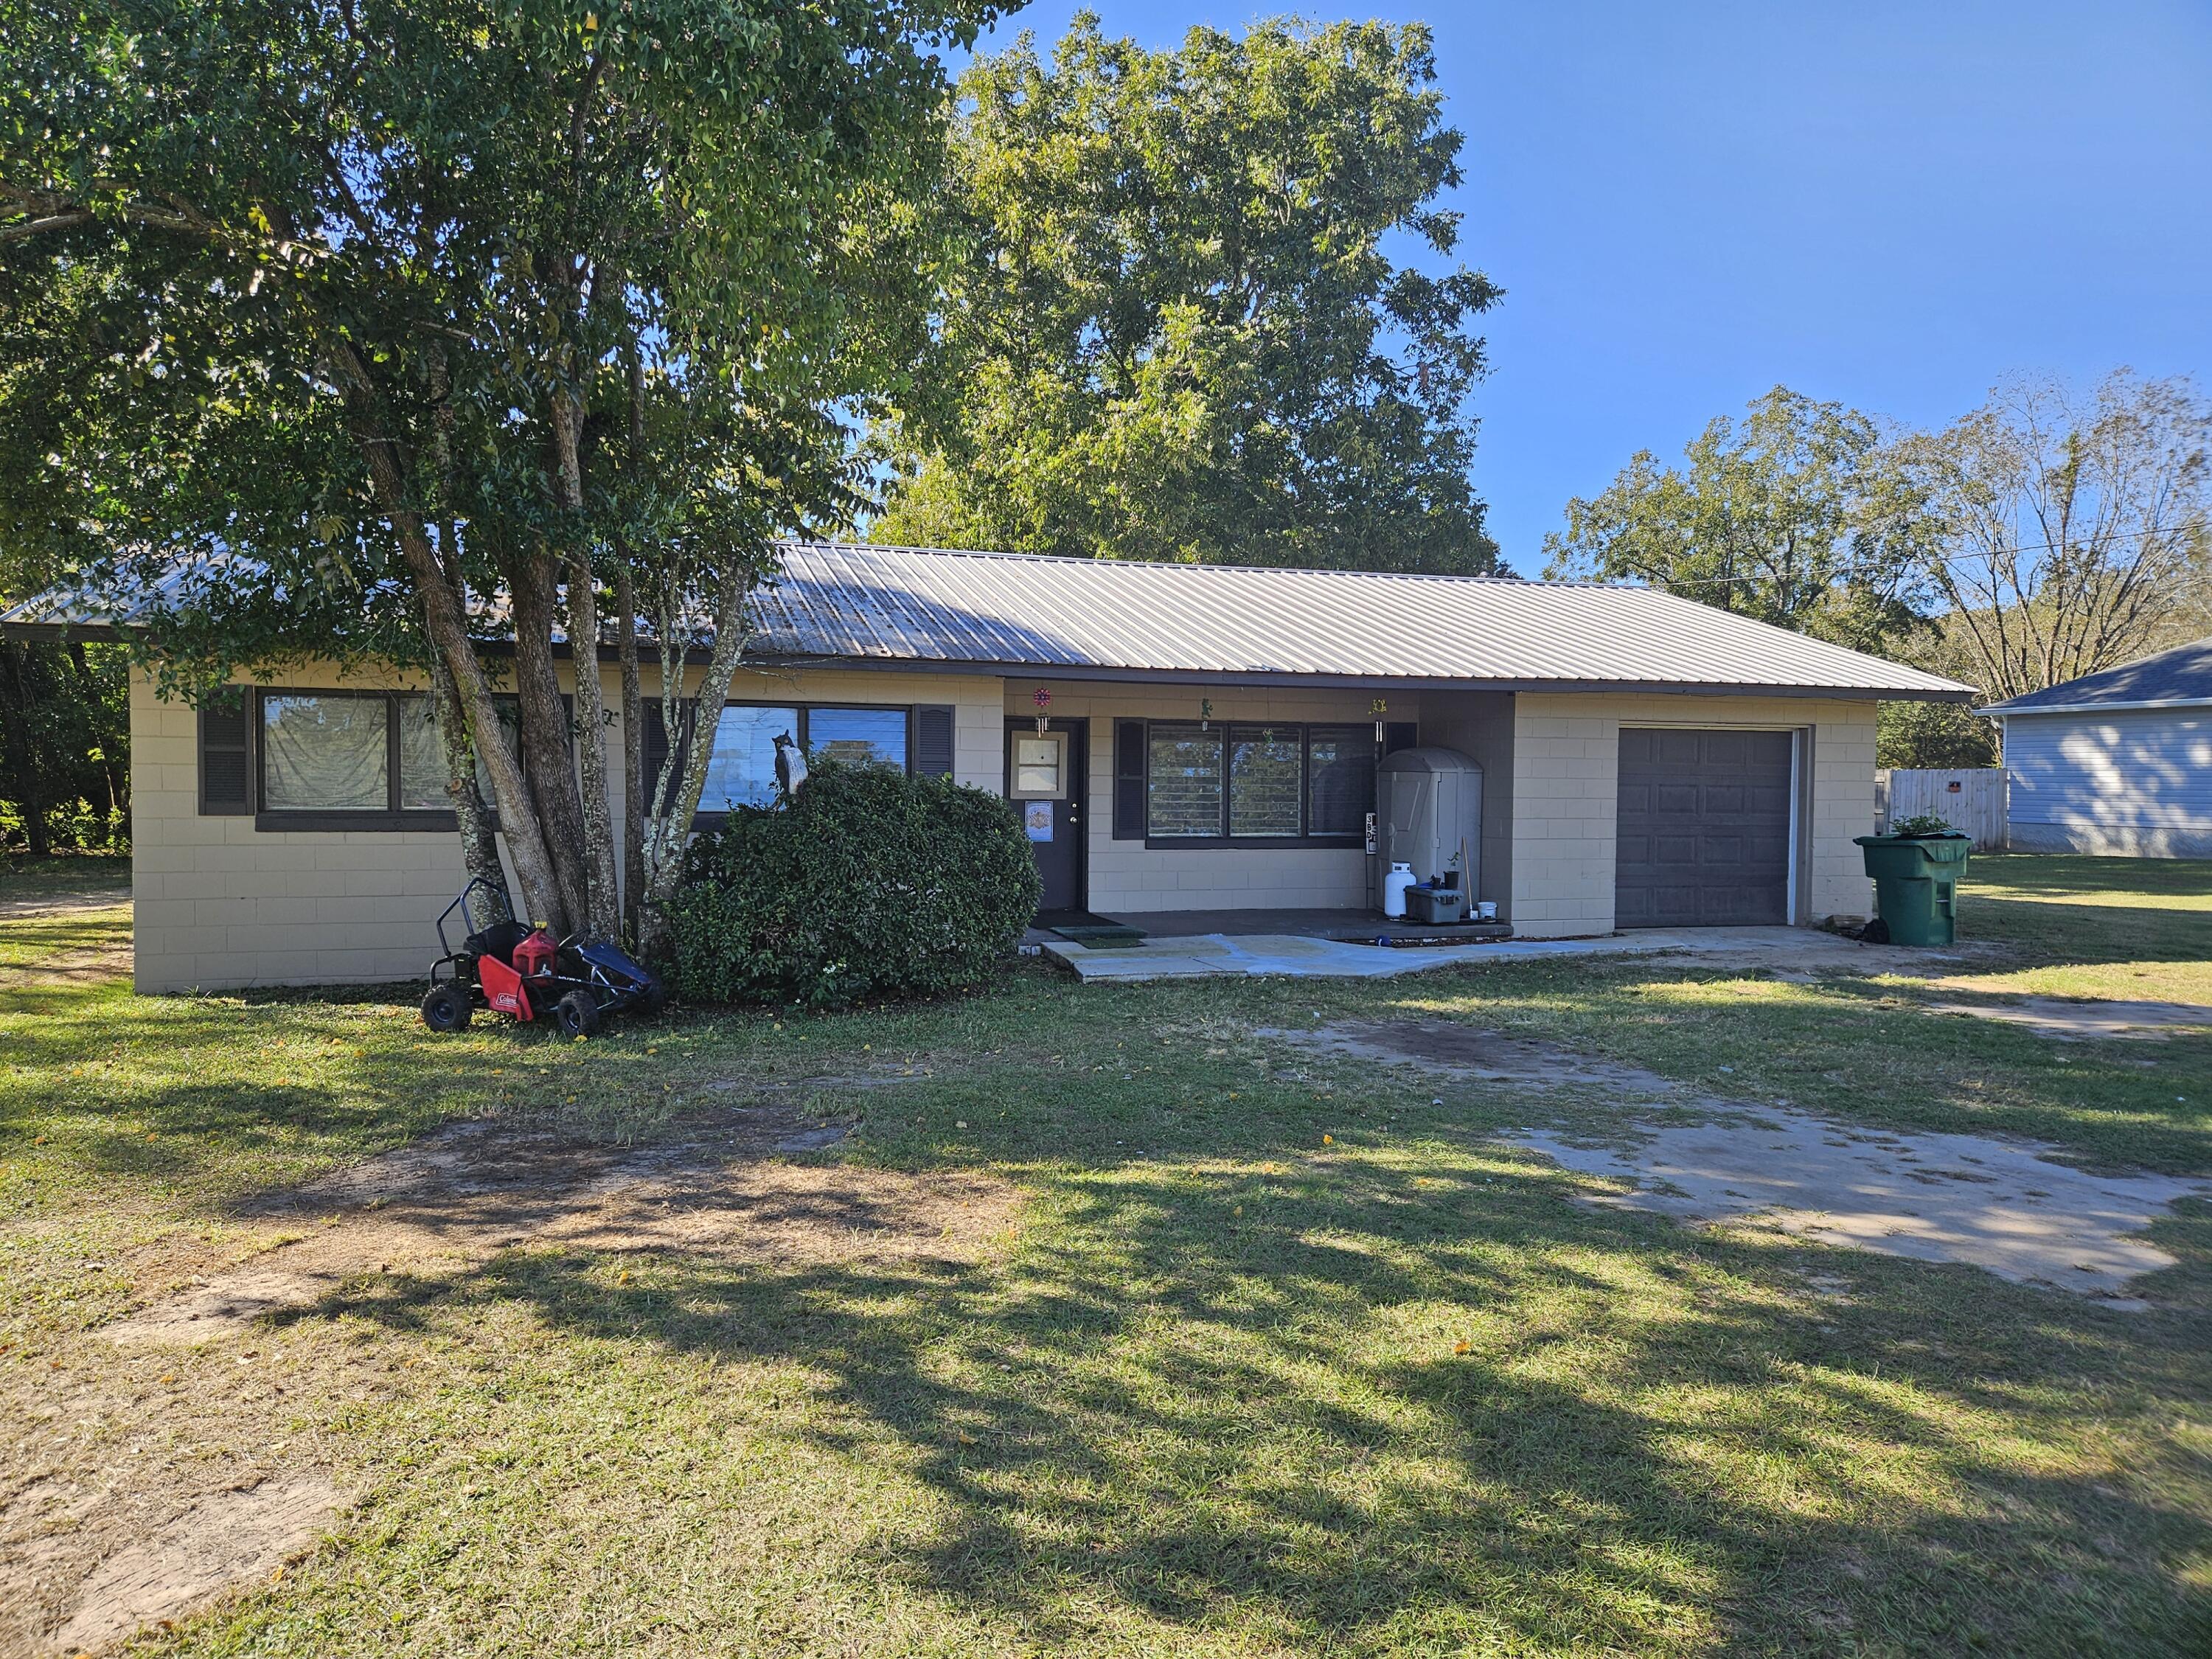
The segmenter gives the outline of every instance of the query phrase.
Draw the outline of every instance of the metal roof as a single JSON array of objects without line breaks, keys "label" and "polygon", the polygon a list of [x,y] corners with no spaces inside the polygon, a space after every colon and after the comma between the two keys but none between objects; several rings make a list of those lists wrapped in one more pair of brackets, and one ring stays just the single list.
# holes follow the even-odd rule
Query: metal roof
[{"label": "metal roof", "polygon": [[[930,549],[796,543],[783,545],[781,571],[755,595],[748,659],[1012,671],[1045,678],[1240,678],[1268,682],[1454,684],[1511,689],[1755,690],[1967,701],[1972,687],[1652,589],[1583,583],[1066,558]],[[99,605],[47,594],[0,617],[15,626],[127,625],[151,596]]]},{"label": "metal roof", "polygon": [[1000,666],[1062,677],[1246,677],[1291,680],[1474,683],[1516,687],[1759,689],[1944,699],[1971,697],[1971,687],[1651,589],[1499,579],[1066,558],[865,545],[797,544],[786,546],[781,575],[757,596],[751,655]]},{"label": "metal roof", "polygon": [[2212,638],[2208,638],[2002,702],[1979,711],[1987,714],[2083,712],[2212,705]]}]

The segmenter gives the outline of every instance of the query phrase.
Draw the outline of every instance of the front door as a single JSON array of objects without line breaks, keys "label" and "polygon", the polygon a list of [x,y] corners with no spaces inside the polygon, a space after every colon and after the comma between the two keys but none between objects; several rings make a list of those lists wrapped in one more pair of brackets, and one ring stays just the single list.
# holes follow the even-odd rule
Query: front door
[{"label": "front door", "polygon": [[1054,720],[1045,733],[1036,732],[1035,720],[1009,719],[1006,723],[1006,793],[1018,808],[1043,883],[1039,913],[1082,913],[1085,906],[1085,810],[1086,785],[1087,720]]}]

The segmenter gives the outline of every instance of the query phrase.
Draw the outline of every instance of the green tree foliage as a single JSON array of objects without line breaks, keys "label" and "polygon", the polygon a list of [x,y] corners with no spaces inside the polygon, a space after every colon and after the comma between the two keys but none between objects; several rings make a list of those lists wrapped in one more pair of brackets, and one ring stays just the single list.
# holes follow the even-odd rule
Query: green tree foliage
[{"label": "green tree foliage", "polygon": [[[742,647],[744,604],[778,533],[851,516],[861,477],[848,428],[920,349],[925,295],[914,208],[941,165],[944,77],[931,42],[971,43],[985,0],[876,0],[809,8],[757,0],[124,0],[88,11],[55,0],[0,2],[0,336],[25,343],[0,363],[0,441],[34,465],[0,507],[46,560],[109,591],[164,581],[147,635],[200,684],[303,654],[414,653],[434,670],[460,786],[471,735],[498,729],[484,640],[511,637],[522,750],[477,742],[527,912],[557,926],[615,931],[614,823],[643,787],[610,779],[599,743],[575,744],[555,682],[556,638],[603,641],[602,590],[626,611],[616,631],[635,662],[636,606],[679,653],[708,622],[716,642],[698,695],[719,703]],[[645,833],[647,897],[673,890],[681,836],[712,754],[708,726],[681,776],[653,781],[663,817]],[[596,676],[576,684],[576,723],[595,733],[605,718]]]},{"label": "green tree foliage", "polygon": [[1884,768],[1955,769],[1995,766],[2000,761],[1996,723],[1959,704],[1913,702],[1884,702],[1878,708],[1876,765]]},{"label": "green tree foliage", "polygon": [[1096,16],[1083,13],[1047,62],[1027,34],[963,76],[946,208],[963,252],[943,267],[941,334],[929,365],[883,435],[900,483],[875,538],[1097,556],[1485,573],[1498,563],[1468,474],[1476,428],[1467,403],[1485,362],[1472,323],[1500,294],[1482,274],[1457,265],[1435,276],[1393,259],[1391,241],[1448,258],[1458,245],[1458,217],[1435,204],[1458,179],[1462,134],[1443,124],[1427,30],[1419,25],[1261,23],[1241,39],[1195,27],[1177,50],[1156,52],[1103,36]]},{"label": "green tree foliage", "polygon": [[1948,611],[1947,633],[1969,677],[1996,699],[2018,696],[2118,665],[2191,637],[2207,615],[2208,568],[2212,568],[2212,403],[2187,378],[2146,379],[2121,370],[2085,394],[2051,379],[2021,379],[1998,387],[1988,403],[1939,433],[1922,435],[1903,447],[1903,461],[1939,532],[1930,578]]},{"label": "green tree foliage", "polygon": [[128,664],[124,653],[113,646],[0,637],[0,845],[15,844],[40,856],[52,850],[110,850],[128,842]]},{"label": "green tree foliage", "polygon": [[1651,452],[1640,452],[1601,495],[1568,502],[1565,529],[1547,538],[1547,574],[1640,581],[1717,606],[1860,649],[1881,651],[1919,627],[1935,524],[1911,478],[1899,471],[1877,426],[1868,416],[1778,386],[1752,404],[1741,424],[1718,417],[1686,449],[1681,467],[1662,467]]},{"label": "green tree foliage", "polygon": [[671,989],[697,1001],[769,1000],[829,1007],[875,997],[939,994],[976,985],[1009,957],[1037,905],[1042,881],[1012,805],[995,794],[941,779],[821,761],[793,801],[769,809],[740,808],[691,847],[685,882],[672,903]]}]

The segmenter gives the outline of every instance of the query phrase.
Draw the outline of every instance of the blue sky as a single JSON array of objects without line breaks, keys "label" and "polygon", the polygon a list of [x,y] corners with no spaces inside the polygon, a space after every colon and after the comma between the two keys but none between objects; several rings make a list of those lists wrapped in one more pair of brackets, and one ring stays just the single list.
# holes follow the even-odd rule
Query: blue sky
[{"label": "blue sky", "polygon": [[[1974,405],[2003,374],[2039,370],[2088,380],[2118,365],[2212,381],[2212,0],[2031,0],[1654,5],[1561,0],[1498,3],[1245,5],[1203,0],[1091,0],[1108,31],[1164,46],[1200,21],[1231,30],[1273,11],[1430,21],[1450,120],[1466,134],[1463,255],[1509,290],[1486,323],[1493,371],[1475,399],[1483,426],[1475,477],[1510,562],[1530,574],[1568,497],[1601,489],[1638,447],[1673,457],[1705,424],[1778,383],[1910,422],[1938,424]],[[1043,0],[1000,27],[1057,39],[1076,4]]]}]

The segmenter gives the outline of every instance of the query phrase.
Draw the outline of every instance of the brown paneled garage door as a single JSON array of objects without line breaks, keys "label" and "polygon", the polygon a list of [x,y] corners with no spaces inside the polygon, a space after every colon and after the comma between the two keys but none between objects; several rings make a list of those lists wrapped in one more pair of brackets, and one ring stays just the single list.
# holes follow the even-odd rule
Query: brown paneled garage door
[{"label": "brown paneled garage door", "polygon": [[1620,737],[1615,926],[1622,927],[1778,924],[1788,921],[1792,733],[1768,732],[1623,727]]}]

